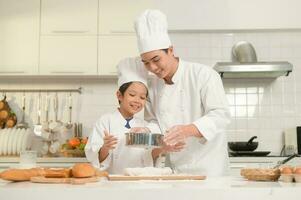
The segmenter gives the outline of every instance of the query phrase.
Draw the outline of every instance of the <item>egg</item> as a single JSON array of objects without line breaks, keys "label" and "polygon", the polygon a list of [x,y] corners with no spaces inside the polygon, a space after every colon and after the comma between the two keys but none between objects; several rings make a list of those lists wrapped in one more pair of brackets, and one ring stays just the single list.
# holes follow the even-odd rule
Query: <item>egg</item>
[{"label": "egg", "polygon": [[301,166],[297,167],[296,167],[294,171],[294,174],[301,175]]},{"label": "egg", "polygon": [[288,166],[285,166],[281,168],[281,174],[293,174],[293,170],[292,167]]}]

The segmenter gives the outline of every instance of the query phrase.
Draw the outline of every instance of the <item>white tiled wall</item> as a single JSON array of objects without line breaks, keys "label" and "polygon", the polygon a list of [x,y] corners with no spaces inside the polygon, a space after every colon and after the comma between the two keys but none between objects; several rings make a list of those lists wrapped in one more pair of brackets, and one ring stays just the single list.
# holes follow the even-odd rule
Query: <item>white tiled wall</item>
[{"label": "white tiled wall", "polygon": [[287,77],[282,77],[273,80],[261,79],[223,79],[224,86],[229,103],[232,118],[232,122],[227,131],[229,140],[234,141],[247,140],[254,135],[258,136],[259,145],[258,150],[266,150],[271,151],[275,154],[279,154],[284,142],[283,135],[283,129],[294,127],[301,124],[301,32],[296,31],[268,32],[259,32],[255,31],[250,33],[245,32],[225,33],[203,33],[181,34],[172,34],[173,41],[177,54],[186,59],[206,64],[212,67],[218,61],[231,61],[231,48],[237,42],[243,40],[251,42],[256,49],[258,61],[290,61],[294,66],[294,71]]},{"label": "white tiled wall", "polygon": [[[231,55],[231,48],[236,41],[245,40],[251,42],[255,47],[259,61],[290,61],[294,66],[294,71],[287,77],[281,77],[275,80],[229,79],[223,80],[225,89],[230,106],[232,118],[232,122],[227,131],[230,141],[242,140],[246,140],[254,135],[258,136],[259,145],[258,150],[268,150],[274,153],[279,153],[283,144],[283,129],[293,127],[301,124],[301,31],[265,32],[254,32],[249,33],[245,32],[225,33],[172,33],[171,38],[175,48],[176,54],[187,60],[198,62],[212,66],[218,61],[230,61]],[[92,128],[93,124],[98,117],[104,113],[114,110],[117,106],[117,101],[115,97],[116,88],[116,79],[107,79],[103,80],[87,78],[65,79],[42,78],[28,79],[20,79],[0,78],[0,88],[83,88],[83,95],[73,94],[74,99],[73,104],[74,107],[73,120],[84,124],[84,134],[88,135]],[[32,123],[36,123],[36,106],[33,100],[37,98],[37,94],[25,94],[28,98],[27,104],[27,120]],[[67,119],[67,113],[62,111],[67,111],[67,94],[59,94],[60,98],[60,109],[59,118],[65,122]],[[8,98],[19,116],[20,112],[21,93],[8,94]],[[51,112],[51,118],[53,118],[53,112]]]}]

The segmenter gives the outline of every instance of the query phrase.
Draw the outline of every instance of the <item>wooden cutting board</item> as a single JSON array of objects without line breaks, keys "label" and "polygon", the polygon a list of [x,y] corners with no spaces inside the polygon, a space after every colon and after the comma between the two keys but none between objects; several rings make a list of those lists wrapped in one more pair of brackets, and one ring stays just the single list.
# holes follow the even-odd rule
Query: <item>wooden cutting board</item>
[{"label": "wooden cutting board", "polygon": [[115,175],[109,175],[109,178],[107,178],[111,181],[127,181],[144,180],[205,180],[206,178],[206,176],[192,175],[172,175],[154,176],[133,176]]},{"label": "wooden cutting board", "polygon": [[37,176],[39,177],[31,177],[30,181],[34,183],[45,183],[68,184],[82,184],[94,182],[98,182],[100,179],[100,177],[96,177],[82,178],[48,178],[41,176]]}]

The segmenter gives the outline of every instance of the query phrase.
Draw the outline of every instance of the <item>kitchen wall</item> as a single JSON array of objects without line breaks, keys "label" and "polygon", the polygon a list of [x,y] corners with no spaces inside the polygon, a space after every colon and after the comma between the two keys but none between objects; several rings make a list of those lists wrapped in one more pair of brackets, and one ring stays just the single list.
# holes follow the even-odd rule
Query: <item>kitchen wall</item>
[{"label": "kitchen wall", "polygon": [[231,61],[231,47],[238,41],[245,40],[251,42],[255,47],[259,61],[290,61],[294,66],[293,72],[287,77],[282,77],[273,80],[261,79],[223,79],[224,86],[231,110],[232,122],[227,131],[230,141],[247,140],[254,135],[258,136],[259,145],[258,150],[266,150],[271,151],[275,154],[279,154],[283,145],[283,130],[287,128],[291,128],[301,124],[301,31],[266,31],[262,32],[258,31],[250,32],[218,33],[172,34],[177,53],[185,59],[203,63],[213,67],[216,61]]},{"label": "kitchen wall", "polygon": [[[226,93],[229,102],[232,118],[232,122],[227,131],[229,137],[229,141],[246,140],[254,135],[258,136],[259,145],[258,150],[267,150],[271,151],[275,154],[279,154],[283,144],[283,129],[290,128],[301,124],[301,31],[264,31],[240,32],[238,31],[231,33],[220,32],[216,33],[207,32],[195,33],[171,33],[171,38],[175,48],[176,54],[187,60],[198,62],[212,66],[218,61],[230,61],[231,57],[231,48],[235,42],[242,40],[250,41],[255,47],[259,61],[290,61],[294,66],[294,71],[287,77],[282,77],[273,80],[261,79],[227,79],[223,80]],[[75,112],[73,112],[73,121],[84,123],[84,134],[88,135],[91,131],[94,123],[97,118],[106,112],[110,112],[117,108],[117,101],[115,95],[117,78],[106,79],[92,78],[0,78],[0,88],[58,88],[62,89],[83,87],[83,92],[81,95],[73,93],[73,104]],[[36,123],[36,100],[38,94],[34,93],[26,94],[27,100],[26,119],[31,123]],[[22,93],[8,93],[8,99],[20,119],[21,114],[20,109]],[[67,109],[67,98],[68,94],[60,93],[60,107],[59,118],[64,121],[68,120]],[[51,120],[54,116],[52,110],[51,112]],[[43,102],[45,99],[46,94],[43,94]],[[43,112],[43,120],[46,115]],[[55,95],[51,92],[50,96]]]}]

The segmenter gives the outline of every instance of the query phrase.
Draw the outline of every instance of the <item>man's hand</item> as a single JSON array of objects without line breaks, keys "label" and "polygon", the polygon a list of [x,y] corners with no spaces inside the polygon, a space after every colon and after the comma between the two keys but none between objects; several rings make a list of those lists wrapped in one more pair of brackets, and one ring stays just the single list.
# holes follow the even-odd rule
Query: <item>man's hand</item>
[{"label": "man's hand", "polygon": [[162,149],[162,153],[178,152],[179,152],[184,148],[186,143],[184,142],[179,142],[173,145],[169,145],[165,143],[163,144]]},{"label": "man's hand", "polygon": [[202,135],[199,131],[195,125],[191,124],[187,125],[177,125],[172,127],[166,131],[164,138],[164,142],[168,145],[174,145],[181,142],[185,142],[186,138],[192,136],[198,137],[202,137]]}]

